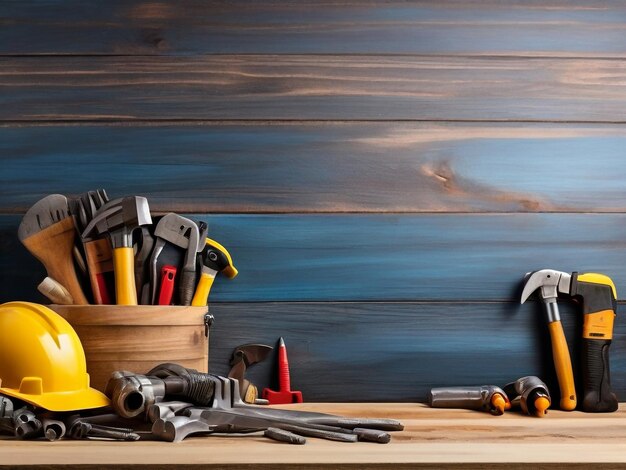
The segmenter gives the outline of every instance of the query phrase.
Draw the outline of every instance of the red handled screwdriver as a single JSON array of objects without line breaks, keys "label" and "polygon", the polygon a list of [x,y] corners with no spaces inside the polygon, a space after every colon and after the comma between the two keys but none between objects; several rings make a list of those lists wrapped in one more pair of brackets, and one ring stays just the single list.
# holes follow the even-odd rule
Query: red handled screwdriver
[{"label": "red handled screwdriver", "polygon": [[286,347],[282,336],[279,340],[278,355],[279,391],[275,391],[268,388],[263,389],[263,398],[267,400],[270,405],[279,404],[303,403],[302,391],[291,391],[289,366]]}]

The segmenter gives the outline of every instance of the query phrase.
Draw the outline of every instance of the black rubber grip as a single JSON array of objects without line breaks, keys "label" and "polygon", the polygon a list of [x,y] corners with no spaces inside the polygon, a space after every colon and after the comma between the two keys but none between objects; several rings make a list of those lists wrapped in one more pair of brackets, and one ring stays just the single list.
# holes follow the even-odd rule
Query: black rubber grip
[{"label": "black rubber grip", "polygon": [[584,392],[582,404],[582,410],[586,412],[612,412],[617,410],[618,406],[618,401],[616,395],[611,391],[609,361],[609,348],[612,340],[599,340],[583,338],[583,382]]},{"label": "black rubber grip", "polygon": [[196,285],[195,280],[195,271],[183,271],[180,281],[179,291],[180,299],[180,305],[188,306],[192,304],[191,303],[195,290]]}]

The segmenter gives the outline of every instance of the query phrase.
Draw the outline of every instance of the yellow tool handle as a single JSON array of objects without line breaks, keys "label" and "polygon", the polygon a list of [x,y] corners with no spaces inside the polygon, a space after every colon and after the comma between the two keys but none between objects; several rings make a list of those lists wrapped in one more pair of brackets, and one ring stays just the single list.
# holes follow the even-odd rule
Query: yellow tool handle
[{"label": "yellow tool handle", "polygon": [[554,363],[557,375],[561,395],[560,408],[566,411],[575,410],[577,402],[571,361],[569,351],[563,329],[560,321],[555,321],[548,324],[551,339]]},{"label": "yellow tool handle", "polygon": [[191,304],[193,306],[206,306],[208,302],[208,298],[210,290],[215,279],[215,276],[210,276],[212,275],[206,273],[202,273],[199,281],[194,295]]},{"label": "yellow tool handle", "polygon": [[132,247],[120,247],[113,250],[114,273],[115,277],[116,300],[118,305],[138,305],[134,274],[134,252]]}]

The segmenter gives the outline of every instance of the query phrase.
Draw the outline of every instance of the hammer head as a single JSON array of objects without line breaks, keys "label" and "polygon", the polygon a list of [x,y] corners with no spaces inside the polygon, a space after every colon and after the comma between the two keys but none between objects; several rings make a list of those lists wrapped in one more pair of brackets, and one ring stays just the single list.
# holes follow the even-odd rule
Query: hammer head
[{"label": "hammer head", "polygon": [[202,264],[208,268],[222,273],[227,277],[231,279],[238,275],[238,271],[235,267],[231,256],[227,249],[219,243],[212,239],[206,238],[206,244],[201,254]]},{"label": "hammer head", "polygon": [[141,226],[148,225],[152,223],[148,202],[145,197],[137,196],[132,196],[108,202],[104,205],[94,214],[93,218],[83,232],[82,237],[89,238],[95,230],[98,234],[110,233],[113,248],[124,247],[132,247],[132,242],[131,235],[134,230]]},{"label": "hammer head", "polygon": [[570,293],[571,275],[564,272],[548,269],[531,272],[526,274],[524,286],[521,297],[521,305],[525,302],[532,293],[539,289],[541,299],[545,301],[557,298],[558,293]]}]

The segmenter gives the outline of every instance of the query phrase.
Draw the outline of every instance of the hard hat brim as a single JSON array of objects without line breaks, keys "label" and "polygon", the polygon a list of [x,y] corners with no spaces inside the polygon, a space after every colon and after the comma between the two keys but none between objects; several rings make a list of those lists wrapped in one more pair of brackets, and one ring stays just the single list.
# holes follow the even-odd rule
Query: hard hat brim
[{"label": "hard hat brim", "polygon": [[43,408],[50,411],[60,412],[67,411],[73,411],[105,407],[110,405],[110,400],[101,392],[92,388],[74,391],[50,393],[46,393],[39,395],[35,395],[20,393],[18,390],[0,387],[0,393],[22,400],[35,406]]}]

